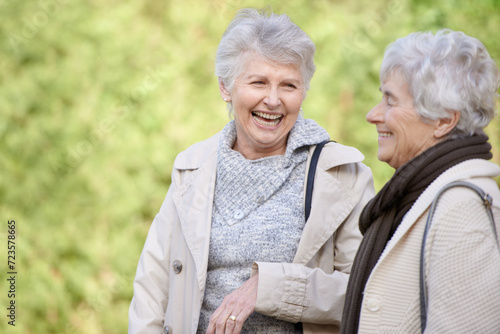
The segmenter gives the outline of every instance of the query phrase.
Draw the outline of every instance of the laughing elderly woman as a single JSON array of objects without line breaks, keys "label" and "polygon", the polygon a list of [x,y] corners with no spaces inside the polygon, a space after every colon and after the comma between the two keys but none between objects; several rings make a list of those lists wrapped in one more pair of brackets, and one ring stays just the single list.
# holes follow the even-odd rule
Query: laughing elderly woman
[{"label": "laughing elderly woman", "polygon": [[[364,237],[351,271],[342,326],[342,333],[433,333],[500,333],[500,252],[494,224],[488,217],[488,210],[474,191],[462,185],[444,190],[438,199],[424,245],[422,288],[428,295],[420,299],[420,255],[424,232],[431,205],[440,190],[456,181],[468,182],[480,188],[493,198],[492,212],[499,231],[500,213],[500,193],[494,178],[500,174],[500,168],[488,160],[492,158],[491,147],[483,130],[494,117],[496,96],[500,81],[497,67],[480,41],[462,33],[445,30],[437,33],[415,33],[396,41],[386,50],[380,72],[382,101],[367,114],[367,120],[376,126],[378,134],[378,158],[396,169],[395,174],[363,211],[360,218],[360,228]],[[426,300],[428,308],[420,310],[420,302]]]},{"label": "laughing elderly woman", "polygon": [[295,333],[295,323],[302,322],[304,333],[338,332],[350,268],[361,238],[357,223],[362,208],[374,194],[371,171],[360,162],[364,157],[355,149],[330,142],[325,146],[319,159],[309,220],[305,220],[304,189],[311,152],[317,144],[329,139],[328,133],[316,123],[301,116],[301,106],[315,68],[313,61],[315,48],[310,38],[285,15],[267,15],[248,9],[240,12],[230,24],[221,40],[216,57],[216,74],[219,78],[220,94],[235,116],[219,134],[184,151],[175,159],[171,185],[164,202],[150,229],[139,263],[134,283],[134,295],[130,308],[129,333],[240,333]]}]

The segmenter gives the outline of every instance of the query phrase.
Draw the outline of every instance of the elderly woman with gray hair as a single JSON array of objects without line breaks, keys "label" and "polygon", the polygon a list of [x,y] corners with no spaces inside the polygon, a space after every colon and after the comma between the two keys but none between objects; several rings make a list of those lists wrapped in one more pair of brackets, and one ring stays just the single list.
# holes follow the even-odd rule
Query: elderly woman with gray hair
[{"label": "elderly woman with gray hair", "polygon": [[494,178],[500,175],[500,167],[488,160],[492,158],[491,147],[483,130],[494,117],[497,92],[500,79],[497,67],[481,42],[460,32],[444,30],[436,33],[414,33],[395,42],[386,49],[380,72],[382,101],[367,114],[367,120],[376,126],[378,134],[378,157],[396,170],[394,175],[362,212],[359,224],[364,237],[354,262],[349,281],[341,333],[500,333],[500,254],[497,233],[500,216],[500,192]]},{"label": "elderly woman with gray hair", "polygon": [[172,182],[165,200],[150,229],[139,263],[134,283],[134,294],[129,313],[129,333],[293,333],[301,327],[294,324],[301,321],[304,333],[338,332],[350,268],[361,238],[357,223],[362,208],[374,194],[371,171],[361,163],[363,155],[355,149],[331,142],[324,146],[318,161],[314,181],[310,213],[306,219],[305,187],[312,154],[317,144],[330,140],[327,132],[314,121],[303,118],[301,108],[315,68],[313,61],[315,47],[309,37],[285,15],[267,15],[252,9],[246,9],[239,12],[224,33],[217,52],[216,69],[221,95],[234,117],[219,134],[180,153],[174,163]]}]

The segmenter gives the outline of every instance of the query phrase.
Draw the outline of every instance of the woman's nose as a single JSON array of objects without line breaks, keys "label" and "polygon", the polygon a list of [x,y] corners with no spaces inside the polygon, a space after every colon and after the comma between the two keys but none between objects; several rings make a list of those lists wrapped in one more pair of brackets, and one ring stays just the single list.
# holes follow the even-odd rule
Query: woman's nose
[{"label": "woman's nose", "polygon": [[275,109],[281,105],[281,101],[278,90],[279,89],[271,88],[266,92],[266,97],[265,97],[263,102],[271,109]]},{"label": "woman's nose", "polygon": [[383,120],[383,112],[382,103],[380,103],[375,106],[368,112],[366,116],[366,120],[370,123],[375,123],[382,122]]}]

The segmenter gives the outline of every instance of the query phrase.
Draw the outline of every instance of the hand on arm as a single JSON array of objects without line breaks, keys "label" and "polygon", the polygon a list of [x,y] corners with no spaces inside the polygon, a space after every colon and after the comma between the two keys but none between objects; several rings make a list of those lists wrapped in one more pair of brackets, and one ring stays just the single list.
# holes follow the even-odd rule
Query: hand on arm
[{"label": "hand on arm", "polygon": [[[254,311],[257,297],[258,283],[258,273],[248,280],[239,288],[225,297],[223,301],[211,317],[207,331],[207,334],[233,333],[237,334],[241,332],[243,325],[246,320]],[[228,319],[230,316],[234,316],[235,320]]]}]

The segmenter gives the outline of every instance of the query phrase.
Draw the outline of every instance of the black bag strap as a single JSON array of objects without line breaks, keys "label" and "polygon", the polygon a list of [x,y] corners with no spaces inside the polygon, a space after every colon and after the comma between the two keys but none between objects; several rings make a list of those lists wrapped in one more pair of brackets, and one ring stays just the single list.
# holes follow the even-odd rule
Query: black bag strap
[{"label": "black bag strap", "polygon": [[498,243],[498,238],[495,224],[491,209],[492,201],[491,196],[487,194],[479,187],[471,183],[462,181],[456,181],[448,184],[439,191],[432,202],[427,219],[422,241],[420,257],[420,308],[421,332],[423,333],[426,327],[428,300],[427,287],[425,281],[425,244],[428,233],[430,229],[431,222],[439,197],[447,190],[454,187],[466,187],[474,190],[483,202],[491,225],[493,234],[495,238],[497,246],[500,252],[500,246]]},{"label": "black bag strap", "polygon": [[[312,197],[314,182],[315,173],[320,154],[323,148],[330,140],[328,140],[318,144],[315,148],[311,158],[310,163],[306,184],[305,203],[305,221],[307,222],[310,214]],[[302,322],[297,322],[299,323],[295,323],[295,334],[303,334],[303,327]]]},{"label": "black bag strap", "polygon": [[307,179],[306,187],[305,202],[305,219],[307,223],[309,217],[311,209],[312,196],[314,184],[314,180],[316,169],[320,154],[323,148],[331,140],[327,140],[320,143],[316,146],[313,153],[311,158],[310,163]]}]

